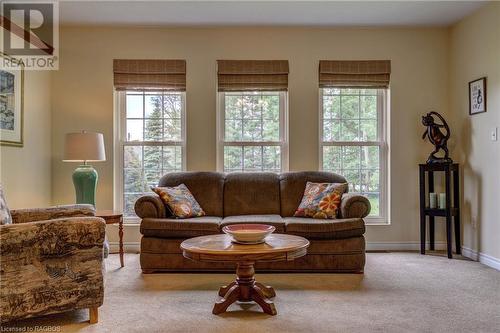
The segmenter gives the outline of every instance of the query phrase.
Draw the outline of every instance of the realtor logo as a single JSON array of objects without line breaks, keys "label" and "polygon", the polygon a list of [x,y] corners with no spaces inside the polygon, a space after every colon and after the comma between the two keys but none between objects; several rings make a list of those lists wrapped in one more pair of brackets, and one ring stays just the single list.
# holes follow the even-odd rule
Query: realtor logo
[{"label": "realtor logo", "polygon": [[21,66],[26,70],[51,70],[58,69],[59,16],[58,3],[55,1],[2,1],[0,16],[1,35],[2,34],[1,51],[4,55],[11,56],[1,58],[0,68],[14,69]]}]

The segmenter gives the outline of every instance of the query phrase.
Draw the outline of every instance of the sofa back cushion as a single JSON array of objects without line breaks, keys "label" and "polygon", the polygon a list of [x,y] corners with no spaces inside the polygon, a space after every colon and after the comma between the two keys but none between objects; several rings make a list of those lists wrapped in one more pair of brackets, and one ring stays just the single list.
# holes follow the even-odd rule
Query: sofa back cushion
[{"label": "sofa back cushion", "polygon": [[280,214],[280,196],[279,175],[274,173],[267,173],[230,173],[226,175],[224,190],[224,216],[243,215],[270,214]]},{"label": "sofa back cushion", "polygon": [[328,172],[306,171],[304,172],[289,172],[283,173],[279,176],[280,180],[280,184],[281,216],[286,217],[292,217],[300,204],[304,193],[305,187],[307,182],[320,183],[346,183],[346,179],[339,175]]},{"label": "sofa back cushion", "polygon": [[181,184],[185,184],[196,200],[208,216],[223,216],[223,202],[224,180],[224,174],[216,172],[175,172],[167,174],[160,179],[159,184],[160,187],[174,187]]}]

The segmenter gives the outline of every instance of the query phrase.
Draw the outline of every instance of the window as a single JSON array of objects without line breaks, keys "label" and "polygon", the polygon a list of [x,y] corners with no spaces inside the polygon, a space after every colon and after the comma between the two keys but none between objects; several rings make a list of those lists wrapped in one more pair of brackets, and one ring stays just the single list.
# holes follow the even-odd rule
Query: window
[{"label": "window", "polygon": [[167,172],[185,170],[185,92],[120,91],[116,93],[118,106],[117,129],[115,135],[116,143],[115,165],[119,166],[115,174],[115,183],[117,187],[115,194],[115,206],[123,210],[125,219],[132,221],[136,219],[134,208],[135,201],[141,196],[150,192],[150,187],[157,185],[160,178]]},{"label": "window", "polygon": [[232,172],[236,171],[245,172],[259,171],[280,172],[288,169],[288,156],[286,118],[286,91],[247,91],[245,92],[219,92],[218,133],[219,138],[218,153],[218,169],[225,172]]},{"label": "window", "polygon": [[372,207],[368,222],[387,223],[388,199],[387,171],[388,167],[387,124],[387,89],[381,89],[321,88],[320,93],[322,102],[321,107],[320,127],[321,131],[320,164],[323,170],[338,173],[346,178],[350,186],[350,192],[361,193],[369,198]]}]

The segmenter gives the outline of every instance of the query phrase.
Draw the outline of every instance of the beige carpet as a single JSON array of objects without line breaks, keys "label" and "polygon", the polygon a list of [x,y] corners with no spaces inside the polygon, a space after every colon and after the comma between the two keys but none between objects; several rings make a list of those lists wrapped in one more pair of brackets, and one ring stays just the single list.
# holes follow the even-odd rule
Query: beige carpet
[{"label": "beige carpet", "polygon": [[48,326],[38,332],[51,330],[61,332],[313,332],[500,332],[500,272],[477,263],[463,259],[450,260],[440,255],[421,256],[415,253],[370,253],[367,258],[365,275],[335,274],[264,274],[256,276],[261,281],[273,285],[278,294],[275,300],[278,311],[278,316],[269,316],[261,313],[256,305],[243,309],[240,305],[232,305],[229,312],[220,316],[211,315],[211,310],[217,288],[223,283],[233,280],[232,274],[163,274],[141,275],[137,255],[126,254],[126,268],[119,269],[118,256],[113,254],[107,262],[107,276],[104,305],[100,308],[99,323],[95,325],[88,325],[88,313],[84,310],[23,321],[15,324],[18,328]]}]

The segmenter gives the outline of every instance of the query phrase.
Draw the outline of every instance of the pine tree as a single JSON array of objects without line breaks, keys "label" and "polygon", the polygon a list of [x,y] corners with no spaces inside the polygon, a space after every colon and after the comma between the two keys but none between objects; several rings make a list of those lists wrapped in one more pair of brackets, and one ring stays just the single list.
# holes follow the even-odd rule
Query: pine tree
[{"label": "pine tree", "polygon": [[140,158],[143,149],[139,146],[130,146],[125,148],[124,153],[125,168],[124,173],[124,206],[125,216],[134,216],[134,204],[138,197],[142,195],[144,182],[143,178],[142,165]]},{"label": "pine tree", "polygon": [[[181,128],[180,111],[181,103],[179,94],[168,94],[153,96],[148,99],[153,109],[145,123],[145,141],[181,141],[180,126]],[[180,170],[180,152],[178,147],[146,146],[144,152],[144,163],[145,187],[156,185],[164,172],[175,170]]]},{"label": "pine tree", "polygon": [[[158,146],[145,146],[144,149],[144,186],[146,187],[157,185],[160,175],[162,167],[162,147]],[[149,97],[149,102],[152,104],[153,110],[148,119],[145,120],[144,141],[162,141],[163,137],[163,132],[162,97],[160,96]]]}]

